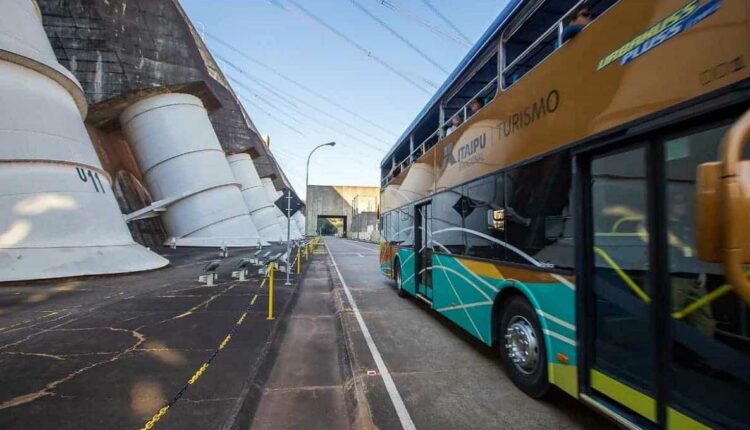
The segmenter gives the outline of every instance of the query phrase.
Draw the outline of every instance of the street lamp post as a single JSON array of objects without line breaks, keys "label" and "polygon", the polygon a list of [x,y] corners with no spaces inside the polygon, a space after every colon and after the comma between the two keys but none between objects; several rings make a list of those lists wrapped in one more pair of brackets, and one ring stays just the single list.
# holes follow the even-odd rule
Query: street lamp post
[{"label": "street lamp post", "polygon": [[[322,144],[315,147],[309,154],[307,158],[306,171],[305,195],[305,199],[306,207],[308,202],[309,180],[309,171],[310,159],[314,152],[320,148],[327,146],[335,146],[336,142],[327,142],[329,143]],[[304,234],[306,235],[306,229],[308,220],[306,216],[306,222]]]}]

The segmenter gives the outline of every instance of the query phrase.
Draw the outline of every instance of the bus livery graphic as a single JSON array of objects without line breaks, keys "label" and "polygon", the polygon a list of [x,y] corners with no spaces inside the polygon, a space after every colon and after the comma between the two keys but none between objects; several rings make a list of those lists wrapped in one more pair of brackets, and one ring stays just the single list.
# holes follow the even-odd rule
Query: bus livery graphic
[{"label": "bus livery graphic", "polygon": [[720,7],[722,0],[712,0],[698,8],[699,0],[693,0],[671,15],[665,18],[641,34],[608,55],[599,62],[597,69],[598,71],[620,59],[620,66],[627,64],[682,32],[687,30],[713,13]]}]

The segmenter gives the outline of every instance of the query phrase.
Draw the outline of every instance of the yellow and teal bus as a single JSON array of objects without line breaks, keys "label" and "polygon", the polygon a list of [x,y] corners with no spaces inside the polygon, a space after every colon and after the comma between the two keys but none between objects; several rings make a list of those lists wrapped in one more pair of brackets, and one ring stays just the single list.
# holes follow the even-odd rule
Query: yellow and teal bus
[{"label": "yellow and teal bus", "polygon": [[[750,429],[750,286],[746,265],[750,260],[750,154],[746,148],[750,134],[750,2],[744,0],[512,0],[390,150],[381,163],[381,268],[400,294],[419,299],[484,343],[496,347],[513,382],[528,395],[538,399],[554,385],[630,428],[702,429],[709,428]],[[568,38],[572,21],[580,31]]]}]

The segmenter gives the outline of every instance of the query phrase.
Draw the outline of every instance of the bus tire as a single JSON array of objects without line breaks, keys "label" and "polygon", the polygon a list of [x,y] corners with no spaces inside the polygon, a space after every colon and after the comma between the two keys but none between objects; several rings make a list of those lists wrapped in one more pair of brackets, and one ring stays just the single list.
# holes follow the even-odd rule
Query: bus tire
[{"label": "bus tire", "polygon": [[501,316],[499,338],[499,347],[502,354],[505,367],[511,379],[518,388],[529,396],[536,399],[544,397],[550,387],[548,377],[546,348],[542,330],[536,313],[528,301],[523,296],[513,296],[504,305]]},{"label": "bus tire", "polygon": [[399,262],[396,259],[394,266],[394,270],[395,276],[394,276],[396,283],[397,293],[399,297],[406,297],[406,293],[403,288],[403,283],[401,271]]}]

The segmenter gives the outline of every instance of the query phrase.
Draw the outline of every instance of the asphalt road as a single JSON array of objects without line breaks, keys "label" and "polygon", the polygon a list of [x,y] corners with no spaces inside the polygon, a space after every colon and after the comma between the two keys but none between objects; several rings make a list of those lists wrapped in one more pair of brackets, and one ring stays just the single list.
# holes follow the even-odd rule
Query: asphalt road
[{"label": "asphalt road", "polygon": [[[378,271],[378,245],[327,237],[326,244],[357,306],[375,347],[381,356],[410,420],[417,429],[551,429],[605,429],[614,427],[609,421],[562,392],[555,391],[548,399],[537,401],[526,396],[514,386],[503,370],[496,351],[483,345],[417,300],[398,298],[392,283]],[[400,419],[393,401],[393,389],[389,392],[372,353],[372,347],[367,345],[352,307],[346,303],[342,314],[355,381],[361,381],[365,392],[368,412],[375,426],[381,429],[400,429],[404,421]],[[343,290],[341,283],[336,279],[338,289]]]}]

